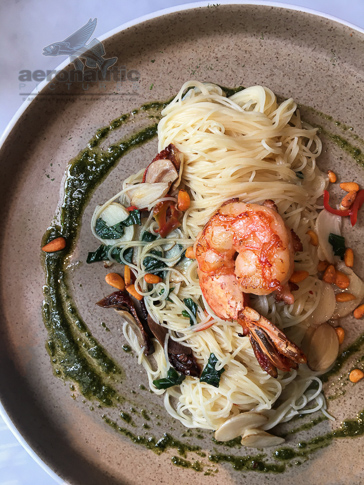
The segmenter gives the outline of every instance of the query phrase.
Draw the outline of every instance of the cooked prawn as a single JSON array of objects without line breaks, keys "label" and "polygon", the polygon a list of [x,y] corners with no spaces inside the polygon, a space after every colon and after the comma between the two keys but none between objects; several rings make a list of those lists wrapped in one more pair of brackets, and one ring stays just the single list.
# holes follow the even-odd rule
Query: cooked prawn
[{"label": "cooked prawn", "polygon": [[207,303],[219,318],[226,320],[236,320],[244,328],[244,334],[248,334],[255,354],[262,368],[275,377],[278,368],[287,372],[291,368],[297,368],[297,364],[307,362],[304,354],[274,325],[250,307],[248,294],[266,295],[276,291],[286,302],[293,303],[294,298],[289,289],[288,281],[294,270],[294,246],[291,233],[287,228],[272,201],[266,201],[265,205],[247,204],[234,199],[223,204],[211,218],[197,238],[195,248],[200,286]]}]

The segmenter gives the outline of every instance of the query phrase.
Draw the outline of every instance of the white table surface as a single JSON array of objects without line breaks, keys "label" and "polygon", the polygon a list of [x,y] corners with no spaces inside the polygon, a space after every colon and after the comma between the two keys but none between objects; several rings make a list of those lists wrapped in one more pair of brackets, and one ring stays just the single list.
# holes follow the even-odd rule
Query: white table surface
[{"label": "white table surface", "polygon": [[[24,100],[18,81],[19,71],[23,69],[36,70],[51,70],[57,67],[60,62],[58,57],[46,57],[42,55],[43,47],[63,39],[86,23],[91,18],[97,18],[97,26],[93,36],[98,37],[126,22],[162,9],[180,5],[184,0],[102,0],[61,0],[0,0],[0,135]],[[0,485],[53,485],[58,482],[46,473],[36,461],[31,457],[14,436],[0,416]],[[364,28],[364,0],[285,0],[284,4],[300,6],[328,14]],[[197,3],[192,0],[188,3]],[[252,1],[247,3],[260,3]]]}]

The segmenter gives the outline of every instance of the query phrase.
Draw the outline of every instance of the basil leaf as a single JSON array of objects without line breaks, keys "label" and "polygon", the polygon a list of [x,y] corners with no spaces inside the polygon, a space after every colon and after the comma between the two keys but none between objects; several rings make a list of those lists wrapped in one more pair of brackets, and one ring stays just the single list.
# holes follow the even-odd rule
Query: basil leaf
[{"label": "basil leaf", "polygon": [[[168,295],[166,299],[166,301],[172,302],[172,301],[169,297],[169,295],[173,292],[174,288],[175,287],[173,287],[169,289]],[[163,288],[162,288],[159,294],[160,295],[164,294],[165,289]]]},{"label": "basil leaf", "polygon": [[93,252],[89,252],[87,258],[86,262],[89,264],[96,262],[109,260],[108,255],[108,254],[110,247],[111,246],[101,245]]},{"label": "basil leaf", "polygon": [[338,256],[343,260],[345,252],[346,248],[345,243],[345,238],[342,236],[331,233],[330,234],[328,240],[330,244],[331,244],[333,248],[334,254]]},{"label": "basil leaf", "polygon": [[182,383],[186,376],[178,374],[175,369],[171,367],[168,371],[167,373],[167,377],[156,380],[153,380],[153,383],[157,389],[166,389],[176,385],[178,385]]},{"label": "basil leaf", "polygon": [[141,225],[141,215],[140,211],[136,209],[137,210],[133,210],[128,217],[128,218],[123,221],[122,222],[123,225],[127,227],[127,226],[136,225],[134,224]]},{"label": "basil leaf", "polygon": [[157,239],[158,236],[151,233],[147,231],[144,231],[142,235],[142,236],[141,240],[145,242],[152,242]]},{"label": "basil leaf", "polygon": [[[160,272],[166,265],[164,262],[156,259],[151,256],[146,256],[143,261],[143,263],[146,272],[154,274]],[[155,255],[156,256],[162,257],[162,252],[155,250],[151,250],[150,253]]]},{"label": "basil leaf", "polygon": [[[196,318],[197,310],[198,306],[197,305],[192,298],[185,298],[183,301],[186,306],[192,313]],[[190,319],[190,323],[191,327],[195,322],[194,321],[191,317],[189,313],[185,310],[183,310],[182,313],[183,316]]]},{"label": "basil leaf", "polygon": [[211,353],[208,362],[202,372],[200,378],[200,382],[205,382],[217,388],[219,388],[220,378],[225,369],[216,370],[216,365],[218,361],[215,354]]},{"label": "basil leaf", "polygon": [[296,175],[299,179],[304,179],[304,173],[303,175],[302,171],[298,171],[297,170]]},{"label": "basil leaf", "polygon": [[130,264],[132,263],[133,257],[134,249],[135,248],[131,247],[127,249],[126,249],[123,254],[123,258]]},{"label": "basil leaf", "polygon": [[124,231],[123,222],[120,222],[112,226],[108,226],[106,222],[101,218],[98,218],[96,222],[95,231],[98,236],[103,239],[118,239],[122,237],[124,235]]}]

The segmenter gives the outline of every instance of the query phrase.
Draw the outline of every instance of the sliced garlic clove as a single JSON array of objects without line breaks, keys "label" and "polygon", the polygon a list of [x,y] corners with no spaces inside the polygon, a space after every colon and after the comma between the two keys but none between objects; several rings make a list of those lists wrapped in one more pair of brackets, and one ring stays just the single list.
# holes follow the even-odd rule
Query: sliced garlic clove
[{"label": "sliced garlic clove", "polygon": [[226,421],[216,430],[214,436],[217,441],[221,441],[223,442],[231,440],[243,434],[245,430],[256,427],[261,426],[267,422],[268,418],[264,415],[259,413],[249,412],[245,412],[231,418]]},{"label": "sliced garlic clove", "polygon": [[334,254],[332,246],[328,241],[330,233],[340,235],[341,233],[342,218],[340,216],[334,215],[325,210],[322,210],[317,218],[316,223],[316,232],[319,240],[318,255],[320,260],[325,260],[334,265]]},{"label": "sliced garlic clove", "polygon": [[324,323],[318,327],[310,338],[309,347],[307,354],[307,363],[310,369],[317,372],[323,372],[330,368],[337,358],[339,350],[339,342],[337,334],[334,328],[327,323]]},{"label": "sliced garlic clove", "polygon": [[278,446],[285,442],[285,439],[281,437],[275,436],[264,431],[260,429],[247,429],[244,433],[241,441],[242,445],[249,447],[262,448],[274,446]]},{"label": "sliced garlic clove", "polygon": [[321,286],[321,297],[318,305],[311,315],[309,315],[305,321],[311,325],[319,325],[323,323],[328,321],[333,316],[336,304],[335,293],[332,285],[323,281],[317,281]]},{"label": "sliced garlic clove", "polygon": [[168,192],[170,187],[170,183],[164,183],[143,183],[135,185],[132,189],[128,190],[128,195],[130,199],[130,204],[137,207],[139,209],[148,208],[159,199],[165,196]]},{"label": "sliced garlic clove", "polygon": [[158,159],[153,162],[147,167],[144,178],[144,182],[149,183],[167,183],[171,184],[178,179],[178,173],[174,165],[170,160],[166,159]]}]

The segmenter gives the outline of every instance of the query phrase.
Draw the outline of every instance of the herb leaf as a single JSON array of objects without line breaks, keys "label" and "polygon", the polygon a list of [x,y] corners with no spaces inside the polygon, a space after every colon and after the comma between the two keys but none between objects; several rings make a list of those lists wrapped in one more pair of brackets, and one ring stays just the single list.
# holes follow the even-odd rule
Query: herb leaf
[{"label": "herb leaf", "polygon": [[101,218],[98,218],[96,222],[95,231],[98,236],[103,239],[118,239],[122,237],[124,235],[124,231],[123,222],[120,222],[112,226],[108,226],[106,222]]},{"label": "herb leaf", "polygon": [[297,170],[296,175],[299,179],[304,179],[304,175],[302,171],[298,171]]},{"label": "herb leaf", "polygon": [[94,251],[93,252],[89,252],[87,258],[86,262],[89,264],[96,262],[109,260],[108,255],[108,254],[110,247],[111,246],[101,245]]},{"label": "herb leaf", "polygon": [[147,231],[144,231],[142,235],[142,236],[141,240],[145,242],[152,242],[157,239],[158,236],[151,233]]},{"label": "herb leaf", "polygon": [[127,219],[125,219],[122,223],[125,227],[137,224],[137,225],[141,225],[141,214],[139,210],[136,209],[131,212]]},{"label": "herb leaf", "polygon": [[330,234],[328,240],[330,244],[331,244],[333,248],[334,254],[338,256],[343,260],[345,252],[346,248],[345,243],[345,238],[342,236],[331,233]]},{"label": "herb leaf", "polygon": [[[164,262],[152,257],[153,256],[146,256],[143,261],[143,264],[146,272],[154,274],[160,272],[166,265]],[[162,252],[155,250],[151,250],[150,253],[156,255],[154,256],[162,257]]]},{"label": "herb leaf", "polygon": [[130,264],[131,264],[133,259],[134,249],[135,248],[131,247],[125,250],[123,254],[123,258]]},{"label": "herb leaf", "polygon": [[[186,306],[192,313],[196,318],[197,310],[198,306],[197,305],[192,298],[185,298],[183,301]],[[195,322],[194,321],[191,317],[189,313],[185,310],[183,310],[182,313],[183,316],[190,319],[190,323],[191,327]]]},{"label": "herb leaf", "polygon": [[219,388],[220,378],[225,369],[216,370],[216,364],[218,360],[215,355],[216,354],[211,353],[208,362],[203,370],[201,374],[200,382],[205,382],[217,388]]},{"label": "herb leaf", "polygon": [[167,373],[167,377],[156,380],[153,380],[153,383],[157,389],[166,389],[176,385],[178,385],[182,383],[186,376],[178,374],[175,369],[171,367],[168,371]]}]

